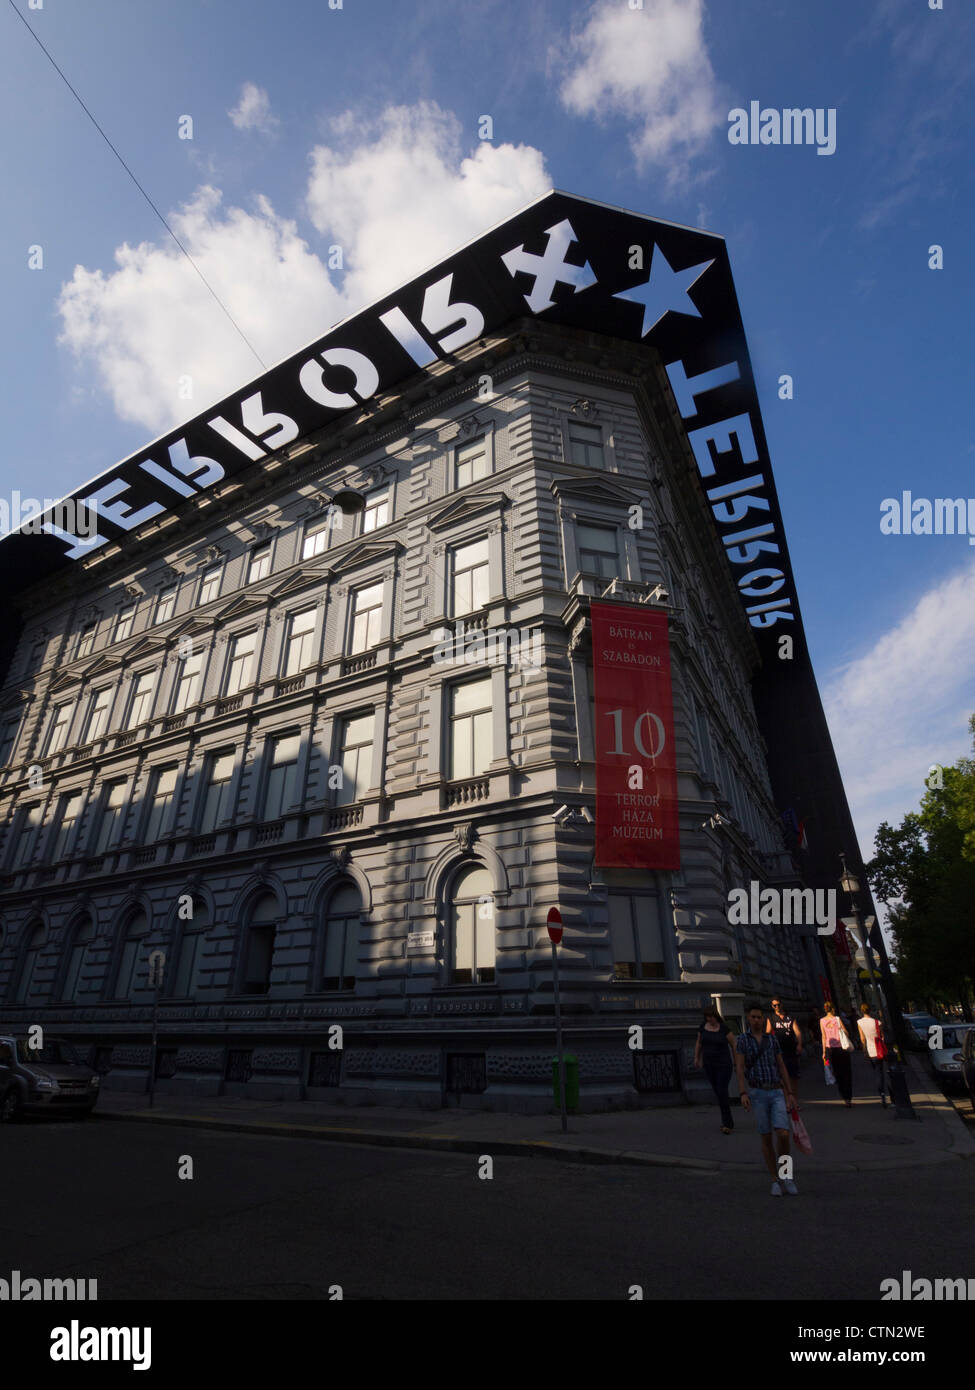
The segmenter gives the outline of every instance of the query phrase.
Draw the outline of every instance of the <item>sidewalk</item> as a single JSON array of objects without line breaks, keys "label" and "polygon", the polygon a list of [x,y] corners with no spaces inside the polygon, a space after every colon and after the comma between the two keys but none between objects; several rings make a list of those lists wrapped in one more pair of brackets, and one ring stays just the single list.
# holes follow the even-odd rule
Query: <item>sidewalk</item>
[{"label": "sidewalk", "polygon": [[[559,1114],[530,1116],[457,1109],[430,1111],[398,1107],[347,1107],[318,1102],[273,1102],[232,1098],[158,1097],[152,1110],[144,1093],[106,1092],[99,1101],[95,1117],[309,1139],[460,1152],[559,1158],[564,1160],[720,1170],[753,1169],[760,1158],[753,1118],[734,1105],[735,1130],[731,1136],[721,1134],[717,1106],[703,1104],[568,1117],[568,1134],[562,1135]],[[975,1138],[915,1057],[908,1057],[908,1080],[917,1121],[895,1118],[892,1106],[884,1110],[871,1086],[873,1077],[863,1058],[853,1055],[854,1105],[848,1110],[823,1081],[821,1064],[809,1060],[800,1091],[800,1103],[814,1152],[800,1161],[823,1172],[872,1171],[925,1166],[975,1157]]]}]

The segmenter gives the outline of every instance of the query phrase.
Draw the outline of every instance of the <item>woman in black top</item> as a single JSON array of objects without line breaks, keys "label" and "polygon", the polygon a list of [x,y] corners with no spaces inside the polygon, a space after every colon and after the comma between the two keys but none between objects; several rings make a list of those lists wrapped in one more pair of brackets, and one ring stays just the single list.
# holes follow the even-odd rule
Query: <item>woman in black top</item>
[{"label": "woman in black top", "polygon": [[732,1074],[736,1039],[732,1031],[720,1016],[717,1006],[712,1004],[705,1011],[704,1019],[699,1028],[695,1049],[693,1065],[695,1069],[702,1066],[721,1109],[722,1133],[729,1134],[733,1131],[733,1122],[728,1095],[728,1088]]}]

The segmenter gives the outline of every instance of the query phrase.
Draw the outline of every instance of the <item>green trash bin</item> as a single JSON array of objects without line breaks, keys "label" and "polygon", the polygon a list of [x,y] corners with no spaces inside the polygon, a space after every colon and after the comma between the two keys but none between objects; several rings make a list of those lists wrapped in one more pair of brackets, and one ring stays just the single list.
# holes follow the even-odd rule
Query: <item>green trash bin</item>
[{"label": "green trash bin", "polygon": [[[579,1077],[578,1060],[576,1056],[571,1054],[564,1054],[565,1089],[566,1109],[570,1114],[578,1111],[579,1089]],[[560,1111],[559,1082],[559,1064],[557,1056],[552,1063],[553,1095],[556,1111]]]}]

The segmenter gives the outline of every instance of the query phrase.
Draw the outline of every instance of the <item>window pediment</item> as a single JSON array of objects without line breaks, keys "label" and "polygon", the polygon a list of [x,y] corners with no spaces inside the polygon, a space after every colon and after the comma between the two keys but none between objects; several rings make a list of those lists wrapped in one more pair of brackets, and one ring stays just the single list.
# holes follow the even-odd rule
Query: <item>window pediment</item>
[{"label": "window pediment", "polygon": [[643,494],[633,489],[622,485],[602,474],[596,473],[554,479],[550,486],[550,491],[558,498],[565,498],[577,501],[604,503],[608,505],[630,505],[638,502]]},{"label": "window pediment", "polygon": [[[260,609],[265,609],[272,603],[272,593],[268,591],[239,597],[230,602],[226,607],[218,611],[214,616],[213,621],[218,624],[223,624],[236,618],[253,612]],[[198,631],[207,631],[208,625],[198,624]]]},{"label": "window pediment", "polygon": [[325,564],[304,568],[299,572],[287,578],[269,592],[274,599],[281,599],[291,594],[325,582],[329,579],[331,571]]},{"label": "window pediment", "polygon": [[435,531],[446,530],[456,524],[481,515],[500,511],[511,502],[506,492],[492,491],[462,497],[452,502],[446,507],[431,517],[428,523],[429,529]]},{"label": "window pediment", "polygon": [[394,540],[378,543],[366,543],[355,547],[331,567],[331,574],[341,575],[371,563],[392,560],[399,556],[406,549],[401,542]]}]

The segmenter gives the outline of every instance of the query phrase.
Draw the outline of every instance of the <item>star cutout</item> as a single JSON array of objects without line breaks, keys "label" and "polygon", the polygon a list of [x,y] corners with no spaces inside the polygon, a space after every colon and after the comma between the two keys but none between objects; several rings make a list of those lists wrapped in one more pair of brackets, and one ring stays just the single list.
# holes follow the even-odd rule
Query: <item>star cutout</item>
[{"label": "star cutout", "polygon": [[611,296],[643,306],[644,312],[641,337],[645,337],[667,313],[672,312],[701,317],[700,313],[691,300],[688,291],[712,264],[713,260],[697,264],[678,272],[673,271],[660,247],[655,244],[651,256],[651,264],[647,279],[643,284]]}]

